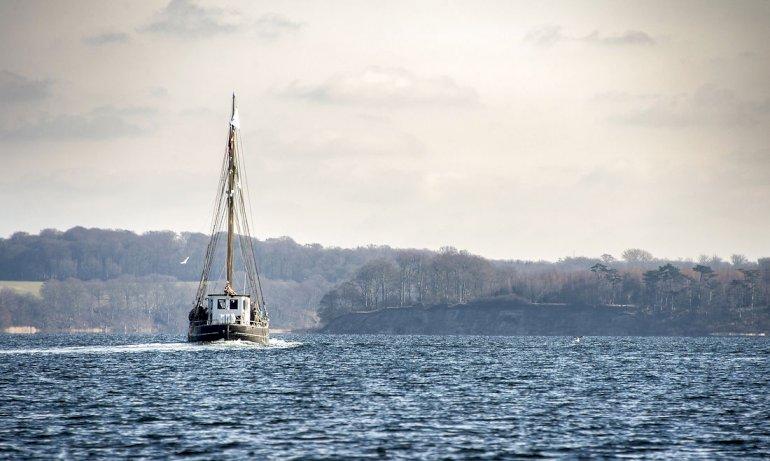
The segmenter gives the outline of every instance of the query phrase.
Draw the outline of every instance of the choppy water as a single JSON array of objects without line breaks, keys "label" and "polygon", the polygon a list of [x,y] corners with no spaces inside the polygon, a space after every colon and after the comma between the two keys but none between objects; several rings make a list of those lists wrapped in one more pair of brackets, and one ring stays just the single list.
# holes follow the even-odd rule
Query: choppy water
[{"label": "choppy water", "polygon": [[578,344],[571,338],[281,335],[269,348],[243,344],[190,345],[178,337],[154,336],[54,335],[0,336],[0,458],[100,457],[287,458],[475,458],[608,456],[684,458],[770,457],[770,341],[764,338],[585,338]]}]

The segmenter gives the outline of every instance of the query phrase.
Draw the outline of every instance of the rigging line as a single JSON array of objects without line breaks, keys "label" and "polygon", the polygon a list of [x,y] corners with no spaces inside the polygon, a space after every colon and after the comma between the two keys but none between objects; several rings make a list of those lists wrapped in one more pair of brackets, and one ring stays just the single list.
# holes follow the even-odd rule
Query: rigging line
[{"label": "rigging line", "polygon": [[244,236],[239,240],[239,244],[245,264],[246,270],[245,272],[248,278],[250,289],[254,296],[254,300],[260,312],[260,316],[263,316],[263,310],[260,305],[260,294],[258,290],[258,287],[255,281],[255,273],[254,269],[255,265],[254,261],[250,257],[248,249],[248,238]]},{"label": "rigging line", "polygon": [[[198,291],[196,294],[196,305],[200,303],[205,293],[212,263],[215,256],[217,244],[222,234],[215,230],[209,242],[204,263],[204,266],[199,284]],[[222,214],[219,214],[215,227],[217,227],[221,224]]]},{"label": "rigging line", "polygon": [[[249,226],[248,221],[245,217],[245,207],[243,201],[242,194],[240,194],[238,198],[238,207],[243,218],[244,234],[244,242],[240,242],[244,250],[251,250],[249,255],[244,258],[249,261],[253,275],[250,274],[253,283],[255,283],[254,290],[255,295],[259,296],[258,301],[264,304],[263,295],[261,292],[261,283],[259,282],[258,269],[256,262],[256,257],[253,250],[253,240],[250,234],[248,227]],[[247,246],[245,242],[249,243]]]},{"label": "rigging line", "polygon": [[228,167],[229,153],[229,130],[228,133],[228,140],[226,145],[225,154],[222,158],[220,172],[220,176],[214,200],[212,203],[213,213],[211,219],[211,230],[209,243],[205,254],[204,263],[199,281],[195,304],[200,305],[205,294],[206,289],[212,263],[216,253],[216,249],[221,235],[217,232],[221,225],[223,218],[222,210],[224,190],[226,186],[226,179],[229,171]]},{"label": "rigging line", "polygon": [[254,301],[255,301],[257,309],[257,319],[262,320],[266,318],[261,307],[254,281],[253,268],[253,261],[249,261],[248,254],[246,248],[246,237],[241,232],[241,224],[239,219],[237,222],[237,226],[239,230],[239,247],[244,264],[244,278],[248,280],[250,291],[255,297]]},{"label": "rigging line", "polygon": [[212,215],[211,227],[211,231],[210,238],[215,237],[215,234],[218,229],[219,225],[219,221],[221,220],[221,213],[222,209],[221,198],[222,192],[221,187],[218,191],[217,195],[219,199]]},{"label": "rigging line", "polygon": [[215,220],[219,211],[219,207],[221,206],[221,202],[222,192],[225,186],[224,182],[226,178],[225,170],[226,171],[227,152],[225,152],[220,169],[220,175],[217,187],[217,192],[214,197],[211,208],[213,211],[211,223],[212,223],[212,233],[215,229],[216,222]]},{"label": "rigging line", "polygon": [[261,280],[259,276],[258,269],[256,262],[252,245],[250,245],[252,265],[253,265],[254,274],[251,281],[254,285],[255,294],[259,297],[259,304],[262,310],[264,315],[267,315],[266,306]]},{"label": "rigging line", "polygon": [[[216,222],[218,211],[218,207],[217,205],[220,199],[222,184],[222,178],[221,167],[220,172],[219,181],[217,185],[216,193],[211,203],[212,206],[208,209],[213,210],[210,218],[209,231],[208,235],[210,244],[217,226]],[[198,281],[198,291],[196,294],[196,306],[202,298],[199,299],[198,292],[203,291],[205,291],[205,277],[201,276],[201,277]],[[208,257],[209,250],[207,246],[203,264],[204,270],[200,272],[203,276],[205,272],[206,261]],[[223,159],[227,157],[223,157]]]},{"label": "rigging line", "polygon": [[[236,220],[236,227],[238,231],[238,245],[243,265],[245,278],[251,279],[251,273],[250,275],[251,268],[245,250],[241,227],[240,220]],[[249,290],[253,292],[253,287],[250,285]]]},{"label": "rigging line", "polygon": [[211,226],[210,228],[211,232],[210,237],[213,237],[213,232],[215,232],[217,227],[217,221],[219,213],[220,213],[221,203],[218,203],[221,201],[222,187],[221,177],[220,182],[215,199],[214,204],[217,206],[212,207],[214,211],[213,212],[211,218]]},{"label": "rigging line", "polygon": [[[247,221],[245,225],[247,229],[246,230],[249,235],[249,240],[252,259],[254,263],[254,268],[258,289],[257,293],[259,294],[260,298],[260,303],[264,311],[264,313],[267,317],[267,312],[265,304],[260,275],[258,267],[256,263],[256,256],[254,248],[253,241],[250,235],[250,231],[249,226]],[[241,196],[240,204],[245,214],[245,207]]]},{"label": "rigging line", "polygon": [[253,238],[251,235],[250,226],[248,221],[245,217],[247,216],[246,212],[245,205],[243,198],[243,191],[241,191],[238,197],[238,205],[244,218],[244,227],[245,233],[249,240],[249,246],[251,250],[254,267],[255,275],[257,279],[258,284],[261,285],[261,281],[259,275],[258,267],[256,263],[256,255],[254,251]]},{"label": "rigging line", "polygon": [[[238,230],[238,244],[244,268],[244,275],[248,278],[250,291],[256,296],[259,294],[256,289],[256,285],[254,282],[254,276],[253,269],[255,262],[249,258],[247,247],[248,237],[244,235],[241,221],[243,220],[244,216],[236,216],[240,219],[236,219],[236,226]],[[259,306],[259,300],[257,297],[257,302]]]},{"label": "rigging line", "polygon": [[219,274],[217,277],[217,282],[219,282],[222,280],[225,269],[223,265],[222,267],[221,265]]},{"label": "rigging line", "polygon": [[[245,166],[242,145],[238,131],[236,131],[234,137],[238,138],[232,152],[234,164],[235,174],[242,178],[243,183],[238,183],[241,187],[233,192],[237,197],[236,221],[239,229],[239,246],[248,278],[254,292],[257,297],[257,304],[262,318],[267,319],[267,311],[265,307],[264,298],[261,285],[253,242],[248,221],[248,217],[243,197],[243,188],[245,188],[250,211],[251,209],[251,203],[248,185],[248,179],[244,171],[243,175],[238,175]],[[229,174],[229,168],[223,168],[223,174]],[[251,259],[248,257],[250,252]]]},{"label": "rigging line", "polygon": [[239,132],[238,138],[237,136],[239,157],[241,161],[242,165],[243,173],[243,179],[244,185],[246,192],[246,199],[248,207],[249,216],[254,216],[253,211],[251,200],[251,196],[249,186],[248,177],[246,173],[245,157],[241,133]]},{"label": "rigging line", "polygon": [[[227,152],[225,150],[225,154],[222,158],[222,164],[220,167],[220,175],[219,180],[217,186],[217,192],[214,196],[209,209],[216,210],[218,201],[220,198],[220,191],[222,187],[222,178],[223,180],[222,170],[225,168],[227,156]],[[214,217],[212,215],[212,220]]]},{"label": "rigging line", "polygon": [[245,154],[243,156],[242,137],[239,129],[236,133],[236,150],[235,155],[242,165],[239,170],[244,172],[238,177],[242,177],[243,182],[240,194],[240,202],[244,217],[245,224],[244,225],[246,233],[249,239],[250,246],[258,288],[257,292],[260,298],[260,303],[267,315],[261,283],[261,279],[256,261],[256,257],[248,220],[246,219],[245,206],[243,198],[243,188],[245,188],[246,194],[246,200],[252,217],[253,211],[251,205],[250,193],[247,175],[245,171]]},{"label": "rigging line", "polygon": [[218,222],[217,216],[214,216],[214,221],[212,233],[205,253],[203,269],[201,274],[201,278],[199,281],[199,289],[202,288],[200,285],[205,284],[206,279],[210,266],[213,253],[216,246],[217,239],[216,234],[217,220]]},{"label": "rigging line", "polygon": [[202,271],[196,296],[196,306],[201,304],[202,300],[206,290],[208,277],[210,272],[211,265],[216,252],[216,249],[220,236],[217,231],[221,225],[223,217],[222,208],[222,199],[224,183],[223,184],[224,172],[220,176],[220,182],[215,201],[217,205],[213,213],[210,238],[206,253],[204,260],[204,266]]}]

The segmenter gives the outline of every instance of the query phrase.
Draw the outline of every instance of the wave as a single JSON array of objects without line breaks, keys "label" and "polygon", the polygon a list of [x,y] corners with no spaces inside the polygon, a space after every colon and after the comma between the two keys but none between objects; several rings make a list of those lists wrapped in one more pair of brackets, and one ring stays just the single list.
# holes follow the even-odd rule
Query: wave
[{"label": "wave", "polygon": [[244,349],[286,349],[301,346],[302,342],[271,338],[268,346],[249,342],[237,341],[221,341],[209,343],[191,343],[187,342],[167,343],[153,343],[117,345],[66,346],[62,347],[5,349],[0,350],[0,355],[31,354],[105,354],[128,353],[159,352],[163,353],[170,352],[195,352],[200,351]]}]

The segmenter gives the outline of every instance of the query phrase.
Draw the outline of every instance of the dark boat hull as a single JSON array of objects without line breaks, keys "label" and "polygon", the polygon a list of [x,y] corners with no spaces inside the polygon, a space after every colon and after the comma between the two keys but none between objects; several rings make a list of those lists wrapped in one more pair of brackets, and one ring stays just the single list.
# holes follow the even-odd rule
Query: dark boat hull
[{"label": "dark boat hull", "polygon": [[193,342],[209,342],[223,340],[236,340],[247,341],[267,345],[269,342],[269,328],[265,326],[244,325],[232,324],[215,324],[213,325],[191,325],[188,331],[188,341]]}]

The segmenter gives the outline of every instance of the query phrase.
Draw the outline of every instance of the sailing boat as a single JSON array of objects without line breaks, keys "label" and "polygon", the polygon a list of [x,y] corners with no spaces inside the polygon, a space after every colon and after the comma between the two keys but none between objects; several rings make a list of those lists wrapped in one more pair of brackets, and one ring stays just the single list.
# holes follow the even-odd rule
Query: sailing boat
[{"label": "sailing boat", "polygon": [[[246,211],[244,196],[248,199],[248,192],[239,133],[240,126],[235,97],[233,93],[227,146],[220,177],[212,220],[211,232],[194,304],[189,314],[188,341],[197,342],[224,340],[239,340],[269,344],[269,320],[264,299]],[[225,262],[226,280],[221,293],[207,294],[210,271],[226,221],[226,258]],[[236,292],[234,280],[234,256],[236,244],[245,275],[244,292]]]}]

